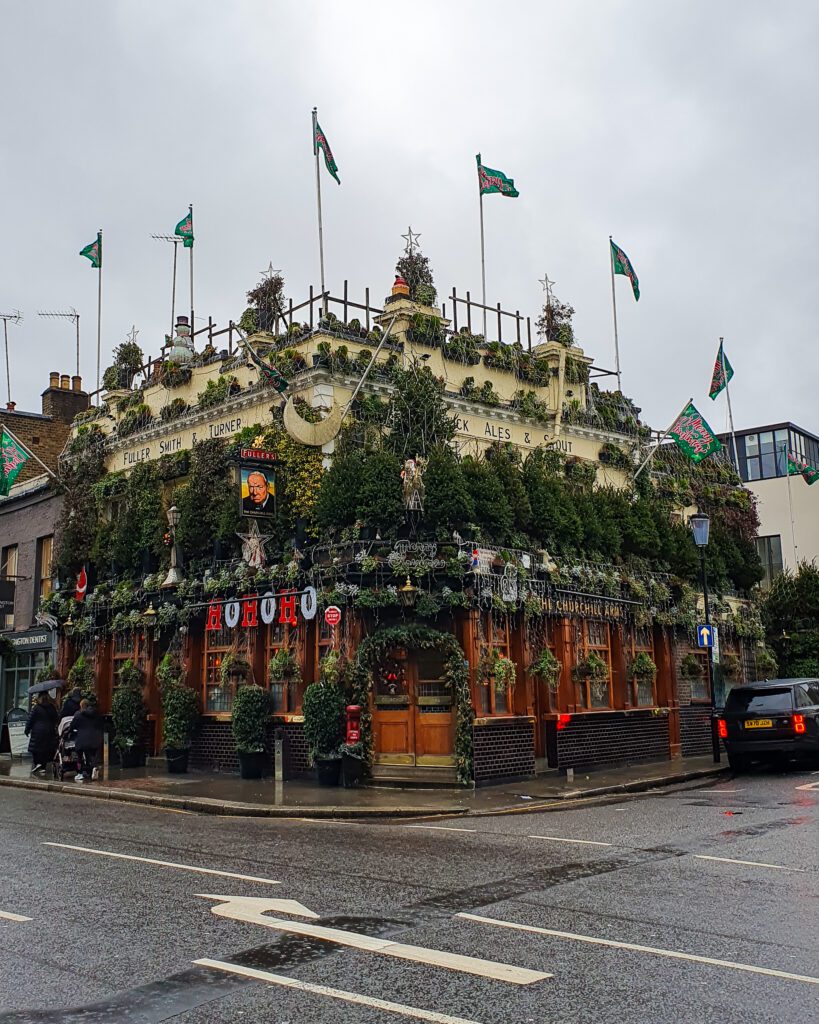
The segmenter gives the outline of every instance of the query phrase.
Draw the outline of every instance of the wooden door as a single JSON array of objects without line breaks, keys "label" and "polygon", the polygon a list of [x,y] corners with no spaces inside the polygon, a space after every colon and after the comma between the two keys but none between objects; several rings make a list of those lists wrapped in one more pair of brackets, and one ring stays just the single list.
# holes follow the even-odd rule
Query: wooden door
[{"label": "wooden door", "polygon": [[412,688],[406,652],[394,651],[375,668],[373,680],[373,702],[372,709],[374,752],[374,763],[389,765],[415,765],[414,716],[412,702]]},{"label": "wooden door", "polygon": [[446,685],[444,660],[440,652],[433,650],[415,652],[411,660],[411,682],[413,694],[415,745],[415,763],[420,766],[454,766],[455,702],[455,693]]}]

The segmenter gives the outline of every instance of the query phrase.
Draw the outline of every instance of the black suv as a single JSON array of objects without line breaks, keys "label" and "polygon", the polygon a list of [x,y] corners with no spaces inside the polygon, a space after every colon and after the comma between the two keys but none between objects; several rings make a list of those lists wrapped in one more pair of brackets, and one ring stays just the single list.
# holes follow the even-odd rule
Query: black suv
[{"label": "black suv", "polygon": [[722,715],[718,720],[718,732],[725,746],[731,768],[736,771],[746,769],[754,759],[783,764],[791,758],[812,760],[819,765],[819,679],[803,679],[784,679],[749,683],[732,688],[728,694]]}]

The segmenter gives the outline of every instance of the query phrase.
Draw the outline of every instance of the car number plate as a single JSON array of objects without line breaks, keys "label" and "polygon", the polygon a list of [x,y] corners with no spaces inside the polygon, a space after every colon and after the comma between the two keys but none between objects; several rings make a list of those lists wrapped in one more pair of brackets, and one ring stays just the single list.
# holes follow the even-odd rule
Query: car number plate
[{"label": "car number plate", "polygon": [[745,728],[749,729],[773,728],[773,721],[770,719],[753,719],[745,721]]}]

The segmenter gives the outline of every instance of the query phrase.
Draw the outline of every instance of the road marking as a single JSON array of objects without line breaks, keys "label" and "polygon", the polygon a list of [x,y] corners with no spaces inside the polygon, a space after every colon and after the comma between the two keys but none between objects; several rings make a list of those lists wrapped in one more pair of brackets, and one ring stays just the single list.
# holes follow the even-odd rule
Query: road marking
[{"label": "road marking", "polygon": [[33,920],[29,917],[5,911],[0,911],[0,918],[3,919],[15,922],[25,922]]},{"label": "road marking", "polygon": [[366,1006],[437,1024],[478,1024],[472,1020],[371,997],[322,985],[306,982],[289,977],[239,965],[205,958],[194,961],[196,965],[208,967],[294,989],[341,1000],[347,1002]]},{"label": "road marking", "polygon": [[697,859],[741,865],[775,869],[796,872],[805,873],[807,869],[760,862],[703,855],[692,855]]},{"label": "road marking", "polygon": [[437,830],[474,833],[478,831],[477,829],[459,827],[449,826],[440,826],[417,824],[403,826],[407,828],[431,830]]},{"label": "road marking", "polygon": [[279,881],[220,870],[142,857],[54,842],[45,842],[43,845],[117,859],[140,862],[168,868],[192,872],[272,885],[280,885]]},{"label": "road marking", "polygon": [[713,958],[653,947],[549,929],[459,912],[456,917],[481,923],[527,932],[615,948],[646,953],[663,957],[695,962],[807,983],[819,985],[819,978]]},{"label": "road marking", "polygon": [[481,959],[429,948],[400,943],[363,934],[312,924],[266,917],[265,910],[275,910],[277,901],[254,897],[239,897],[210,894],[195,894],[203,898],[223,901],[210,909],[215,915],[255,924],[292,934],[307,936],[366,951],[515,984],[527,985],[549,978],[553,975],[503,963]]},{"label": "road marking", "polygon": [[812,791],[819,790],[819,782],[815,783],[810,783],[802,785],[795,787],[796,790],[807,790]]},{"label": "road marking", "polygon": [[604,842],[583,840],[577,839],[550,836],[534,835],[530,835],[526,838],[545,840],[557,842],[605,847],[610,847],[614,844]]}]

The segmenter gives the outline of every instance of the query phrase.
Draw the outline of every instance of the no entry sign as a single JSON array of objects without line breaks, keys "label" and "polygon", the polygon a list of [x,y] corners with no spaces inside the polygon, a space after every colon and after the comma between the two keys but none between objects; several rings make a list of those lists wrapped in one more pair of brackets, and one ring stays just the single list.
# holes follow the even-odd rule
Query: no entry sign
[{"label": "no entry sign", "polygon": [[341,617],[341,610],[336,606],[329,606],[325,611],[324,615],[326,623],[332,627],[334,627],[340,623]]}]

